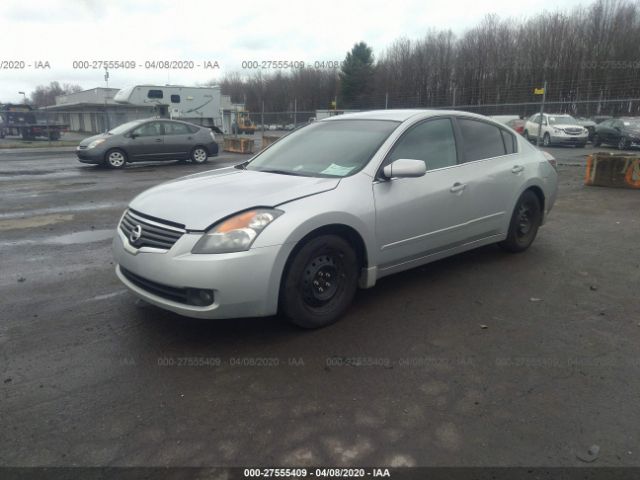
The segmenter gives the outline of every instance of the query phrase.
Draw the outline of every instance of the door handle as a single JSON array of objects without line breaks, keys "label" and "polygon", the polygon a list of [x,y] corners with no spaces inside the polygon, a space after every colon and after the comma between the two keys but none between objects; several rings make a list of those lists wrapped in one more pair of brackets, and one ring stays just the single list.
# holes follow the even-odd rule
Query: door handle
[{"label": "door handle", "polygon": [[466,188],[466,184],[462,184],[462,183],[457,182],[450,188],[450,192],[452,193],[456,193],[461,192]]},{"label": "door handle", "polygon": [[162,142],[162,139],[159,138],[154,140],[156,141],[154,142],[158,142],[158,143]]},{"label": "door handle", "polygon": [[521,173],[524,169],[524,167],[520,165],[516,165],[512,167],[511,172],[515,174]]}]

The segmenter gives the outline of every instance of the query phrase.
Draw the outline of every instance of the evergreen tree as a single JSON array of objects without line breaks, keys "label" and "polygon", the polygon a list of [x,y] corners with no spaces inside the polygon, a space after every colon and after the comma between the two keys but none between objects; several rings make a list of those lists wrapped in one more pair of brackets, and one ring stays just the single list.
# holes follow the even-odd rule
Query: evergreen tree
[{"label": "evergreen tree", "polygon": [[341,108],[358,108],[363,101],[367,100],[373,91],[374,79],[374,62],[372,50],[365,42],[361,42],[354,45],[351,51],[347,53],[340,72],[341,98]]}]

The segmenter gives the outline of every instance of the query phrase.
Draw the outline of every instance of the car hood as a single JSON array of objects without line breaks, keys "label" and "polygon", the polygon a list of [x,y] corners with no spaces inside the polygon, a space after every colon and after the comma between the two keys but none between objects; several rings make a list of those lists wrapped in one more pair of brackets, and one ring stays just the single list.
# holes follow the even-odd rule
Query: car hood
[{"label": "car hood", "polygon": [[87,146],[92,142],[98,139],[105,138],[105,139],[110,137],[111,136],[106,134],[102,133],[104,134],[100,134],[89,137],[82,140],[79,145],[82,146]]},{"label": "car hood", "polygon": [[136,197],[129,206],[140,213],[184,225],[189,230],[205,230],[222,218],[253,207],[274,207],[285,202],[331,190],[338,186],[340,178],[321,178],[285,175],[238,169],[230,167],[193,175],[161,184],[146,191]]},{"label": "car hood", "polygon": [[567,128],[571,129],[578,128],[585,128],[581,125],[573,124],[554,124],[550,127],[557,128],[565,129]]}]

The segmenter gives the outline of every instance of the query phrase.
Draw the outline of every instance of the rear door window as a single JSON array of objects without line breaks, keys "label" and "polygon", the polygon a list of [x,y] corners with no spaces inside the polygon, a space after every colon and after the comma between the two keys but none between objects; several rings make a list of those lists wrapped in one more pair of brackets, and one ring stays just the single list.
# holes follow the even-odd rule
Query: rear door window
[{"label": "rear door window", "polygon": [[458,123],[463,143],[464,160],[467,162],[485,159],[505,155],[507,151],[501,133],[502,129],[491,124],[478,120],[473,119],[459,118]]},{"label": "rear door window", "polygon": [[186,125],[179,123],[175,123],[165,122],[165,135],[185,135],[190,133],[189,129]]}]

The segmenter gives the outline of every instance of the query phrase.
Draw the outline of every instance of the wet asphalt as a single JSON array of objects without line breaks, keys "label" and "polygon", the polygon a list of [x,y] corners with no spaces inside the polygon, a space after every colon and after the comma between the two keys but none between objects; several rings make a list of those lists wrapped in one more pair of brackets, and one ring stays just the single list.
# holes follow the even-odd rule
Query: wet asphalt
[{"label": "wet asphalt", "polygon": [[[560,163],[560,194],[555,208],[529,252],[510,256],[492,245],[384,279],[373,289],[359,292],[345,319],[327,329],[305,332],[278,318],[205,321],[189,319],[137,302],[115,278],[109,242],[124,207],[139,192],[165,180],[242,161],[245,157],[225,153],[205,166],[175,163],[135,165],[120,172],[79,164],[71,153],[0,153],[0,466],[233,466],[256,465],[499,465],[564,466],[581,465],[640,466],[639,430],[640,308],[638,304],[640,216],[640,191],[582,186],[585,149],[553,148]],[[584,456],[593,444],[600,448],[595,459]]]}]

